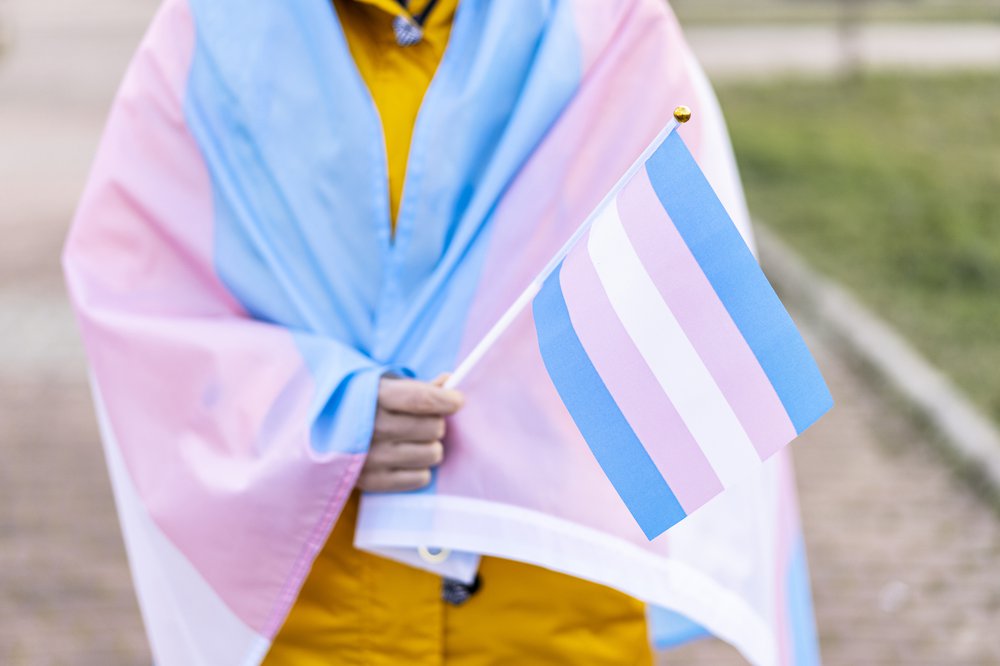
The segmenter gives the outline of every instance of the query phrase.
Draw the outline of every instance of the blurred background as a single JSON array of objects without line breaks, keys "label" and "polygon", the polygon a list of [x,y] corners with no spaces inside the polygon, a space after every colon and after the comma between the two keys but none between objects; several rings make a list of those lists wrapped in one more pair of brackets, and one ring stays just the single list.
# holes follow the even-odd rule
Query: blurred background
[{"label": "blurred background", "polygon": [[[839,404],[795,449],[806,539],[809,549],[820,638],[826,664],[1000,664],[1000,503],[990,461],[1000,471],[1000,266],[1000,0],[676,0],[673,4],[716,87],[727,115],[768,269],[806,333]],[[0,648],[0,665],[150,663],[93,419],[79,343],[62,287],[57,258],[114,90],[156,4],[156,0],[0,0]],[[663,664],[739,664],[741,659],[725,646],[707,642],[664,655]]]}]

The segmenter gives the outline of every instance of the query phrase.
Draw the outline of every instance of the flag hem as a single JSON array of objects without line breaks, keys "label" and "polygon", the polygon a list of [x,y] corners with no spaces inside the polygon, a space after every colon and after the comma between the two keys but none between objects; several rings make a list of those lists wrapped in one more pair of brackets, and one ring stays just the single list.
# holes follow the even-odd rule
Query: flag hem
[{"label": "flag hem", "polygon": [[[776,664],[776,647],[767,621],[731,591],[722,588],[706,575],[685,564],[646,551],[622,538],[612,539],[607,534],[533,510],[488,501],[448,495],[376,495],[363,498],[354,545],[367,550],[431,546],[525,562],[612,587],[645,602],[679,611],[735,647],[754,665]],[[414,529],[412,525],[430,525],[429,530]],[[434,564],[424,563],[426,569],[435,573]]]}]

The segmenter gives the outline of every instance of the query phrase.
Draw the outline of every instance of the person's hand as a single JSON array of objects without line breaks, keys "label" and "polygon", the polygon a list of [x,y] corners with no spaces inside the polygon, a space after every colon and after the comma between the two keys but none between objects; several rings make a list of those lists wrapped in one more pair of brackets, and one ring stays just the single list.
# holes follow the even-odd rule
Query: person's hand
[{"label": "person's hand", "polygon": [[442,441],[445,433],[445,417],[455,413],[463,405],[463,396],[458,391],[441,388],[448,376],[444,375],[430,383],[408,379],[385,377],[381,380],[373,435],[368,455],[357,484],[361,490],[377,492],[407,491],[423,487],[431,482],[431,469],[442,462],[444,454]]}]

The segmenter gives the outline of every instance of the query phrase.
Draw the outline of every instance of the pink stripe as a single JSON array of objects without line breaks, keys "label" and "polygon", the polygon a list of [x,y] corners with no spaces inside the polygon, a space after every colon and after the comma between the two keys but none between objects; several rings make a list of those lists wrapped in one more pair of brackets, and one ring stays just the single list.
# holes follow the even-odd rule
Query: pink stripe
[{"label": "pink stripe", "polygon": [[765,373],[679,233],[674,226],[654,191],[645,170],[641,170],[618,197],[619,212],[624,226],[647,271],[728,401],[763,460],[797,436],[793,425]]},{"label": "pink stripe", "polygon": [[686,512],[690,513],[723,490],[722,485],[704,454],[629,337],[610,304],[587,252],[585,238],[568,257],[562,269],[561,281],[568,310],[579,339],[621,410]]},{"label": "pink stripe", "polygon": [[277,631],[358,474],[364,456],[345,454],[317,456],[310,447],[309,408],[317,387],[289,331],[249,320],[213,271],[213,199],[211,181],[199,148],[184,121],[183,103],[195,40],[195,26],[186,1],[168,0],[155,21],[122,86],[66,248],[65,268],[91,362],[127,471],[151,519],[231,611],[251,629],[269,639]]},{"label": "pink stripe", "polygon": [[330,536],[331,528],[336,522],[360,473],[366,457],[358,454],[347,458],[345,467],[339,479],[333,479],[336,489],[332,495],[320,519],[315,522],[314,526],[282,587],[272,613],[262,630],[263,635],[270,639],[275,637],[288,616],[311,569],[314,562]]}]

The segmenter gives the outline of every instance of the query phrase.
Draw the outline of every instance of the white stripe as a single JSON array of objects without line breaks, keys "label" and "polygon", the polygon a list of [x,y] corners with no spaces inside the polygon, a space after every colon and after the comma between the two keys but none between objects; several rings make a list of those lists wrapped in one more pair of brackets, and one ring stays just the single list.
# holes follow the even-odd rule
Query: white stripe
[{"label": "white stripe", "polygon": [[155,663],[162,666],[256,666],[262,662],[270,646],[270,641],[255,632],[233,613],[187,559],[160,530],[144,507],[127,469],[96,383],[91,377],[97,415],[134,582]]},{"label": "white stripe", "polygon": [[760,465],[760,459],[730,405],[651,279],[626,234],[618,214],[617,205],[613,203],[607,207],[592,227],[587,247],[597,273],[612,306],[631,339],[704,453],[723,485],[727,487]]}]

